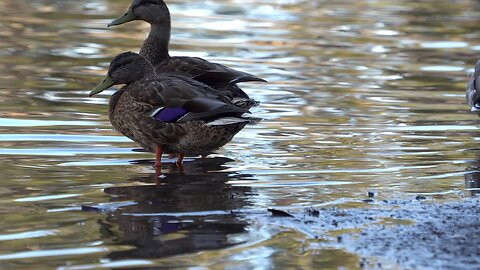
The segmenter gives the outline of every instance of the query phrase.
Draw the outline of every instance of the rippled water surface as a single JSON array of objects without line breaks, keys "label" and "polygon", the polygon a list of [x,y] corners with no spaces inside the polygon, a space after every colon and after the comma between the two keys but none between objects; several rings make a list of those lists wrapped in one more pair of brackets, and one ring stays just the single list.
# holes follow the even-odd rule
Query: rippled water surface
[{"label": "rippled water surface", "polygon": [[127,267],[140,268],[200,266],[215,269],[237,269],[299,266],[333,268],[341,267],[358,268],[359,257],[341,250],[314,248],[320,240],[292,227],[275,225],[259,218],[267,208],[292,210],[329,205],[366,207],[362,201],[369,190],[387,194],[425,195],[441,200],[476,193],[480,184],[480,177],[476,168],[480,163],[478,117],[469,112],[463,96],[467,77],[480,53],[479,33],[480,3],[474,0],[448,1],[389,1],[217,0],[192,2],[182,0],[168,1],[173,18],[171,54],[198,56],[255,74],[268,80],[269,84],[242,84],[245,90],[262,104],[252,112],[265,120],[243,130],[232,142],[207,159],[188,158],[183,175],[167,163],[161,185],[156,185],[152,154],[135,151],[135,144],[112,130],[106,114],[108,99],[113,90],[89,99],[87,94],[101,79],[113,55],[128,50],[138,51],[148,29],[147,24],[135,22],[112,29],[106,29],[107,23],[125,10],[130,0],[62,0],[2,0],[0,4],[0,154],[2,177],[0,184],[0,268],[9,269],[89,269]]}]

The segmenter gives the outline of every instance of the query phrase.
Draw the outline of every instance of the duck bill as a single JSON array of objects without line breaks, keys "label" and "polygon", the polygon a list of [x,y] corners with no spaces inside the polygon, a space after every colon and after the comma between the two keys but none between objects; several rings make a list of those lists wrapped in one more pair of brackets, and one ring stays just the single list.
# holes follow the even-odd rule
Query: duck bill
[{"label": "duck bill", "polygon": [[100,84],[95,87],[89,94],[89,97],[93,97],[92,96],[97,94],[114,85],[114,83],[112,79],[107,75]]},{"label": "duck bill", "polygon": [[137,19],[132,9],[133,8],[129,8],[127,12],[123,15],[114,20],[108,24],[108,27],[124,24],[124,23],[132,21]]}]

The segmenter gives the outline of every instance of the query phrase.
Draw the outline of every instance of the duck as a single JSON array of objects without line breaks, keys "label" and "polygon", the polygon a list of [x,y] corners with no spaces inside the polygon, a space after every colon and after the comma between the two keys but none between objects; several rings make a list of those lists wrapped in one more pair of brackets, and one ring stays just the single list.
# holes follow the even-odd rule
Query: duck
[{"label": "duck", "polygon": [[134,52],[124,52],[114,57],[110,64],[106,77],[89,94],[90,98],[115,85],[125,84],[111,96],[109,103],[108,116],[113,128],[132,140],[148,151],[156,154],[155,165],[160,167],[162,154],[179,154],[176,163],[179,167],[182,163],[185,155],[207,155],[223,146],[232,140],[234,136],[248,124],[259,120],[248,116],[250,104],[243,107],[233,104],[229,98],[224,96],[208,85],[181,75],[161,74],[157,75],[154,66],[144,57]]},{"label": "duck", "polygon": [[468,82],[466,92],[466,96],[467,102],[470,107],[471,112],[474,112],[480,115],[480,63],[480,59],[476,64],[474,71],[471,76]]},{"label": "duck", "polygon": [[134,0],[126,12],[121,16],[109,23],[108,27],[120,25],[135,20],[141,20],[149,23],[151,28],[148,36],[145,40],[139,53],[151,62],[156,68],[157,74],[164,73],[181,75],[201,82],[210,86],[223,94],[233,100],[244,103],[245,102],[256,105],[259,103],[249,97],[237,84],[243,82],[266,82],[266,80],[245,72],[236,70],[220,64],[211,62],[198,57],[180,56],[170,56],[169,51],[169,46],[171,31],[171,18],[169,10],[166,4],[163,0]]}]

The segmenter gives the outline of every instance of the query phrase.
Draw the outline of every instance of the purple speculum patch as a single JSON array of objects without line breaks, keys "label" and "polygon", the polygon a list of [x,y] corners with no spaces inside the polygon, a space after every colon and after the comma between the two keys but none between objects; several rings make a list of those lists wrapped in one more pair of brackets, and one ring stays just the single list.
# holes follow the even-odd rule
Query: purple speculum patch
[{"label": "purple speculum patch", "polygon": [[186,114],[188,113],[188,111],[181,107],[177,107],[179,108],[162,108],[157,111],[153,116],[155,119],[165,122],[176,122]]}]

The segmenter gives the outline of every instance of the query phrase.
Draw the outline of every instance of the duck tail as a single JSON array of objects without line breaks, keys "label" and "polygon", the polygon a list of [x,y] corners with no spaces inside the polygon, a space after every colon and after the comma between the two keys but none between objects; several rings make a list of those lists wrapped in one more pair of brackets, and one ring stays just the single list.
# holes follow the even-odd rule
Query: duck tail
[{"label": "duck tail", "polygon": [[246,124],[256,124],[262,120],[261,118],[250,117],[246,117],[240,116],[242,117],[223,117],[219,118],[207,123],[208,126],[225,126],[229,125]]},{"label": "duck tail", "polygon": [[239,77],[236,78],[231,81],[230,80],[230,84],[235,84],[245,82],[252,82],[254,81],[267,83],[267,81],[266,80],[253,75],[249,75],[251,74],[247,75],[246,75]]},{"label": "duck tail", "polygon": [[260,102],[253,99],[235,98],[233,98],[232,103],[236,106],[241,108],[250,109],[250,108],[258,106],[260,103]]}]

